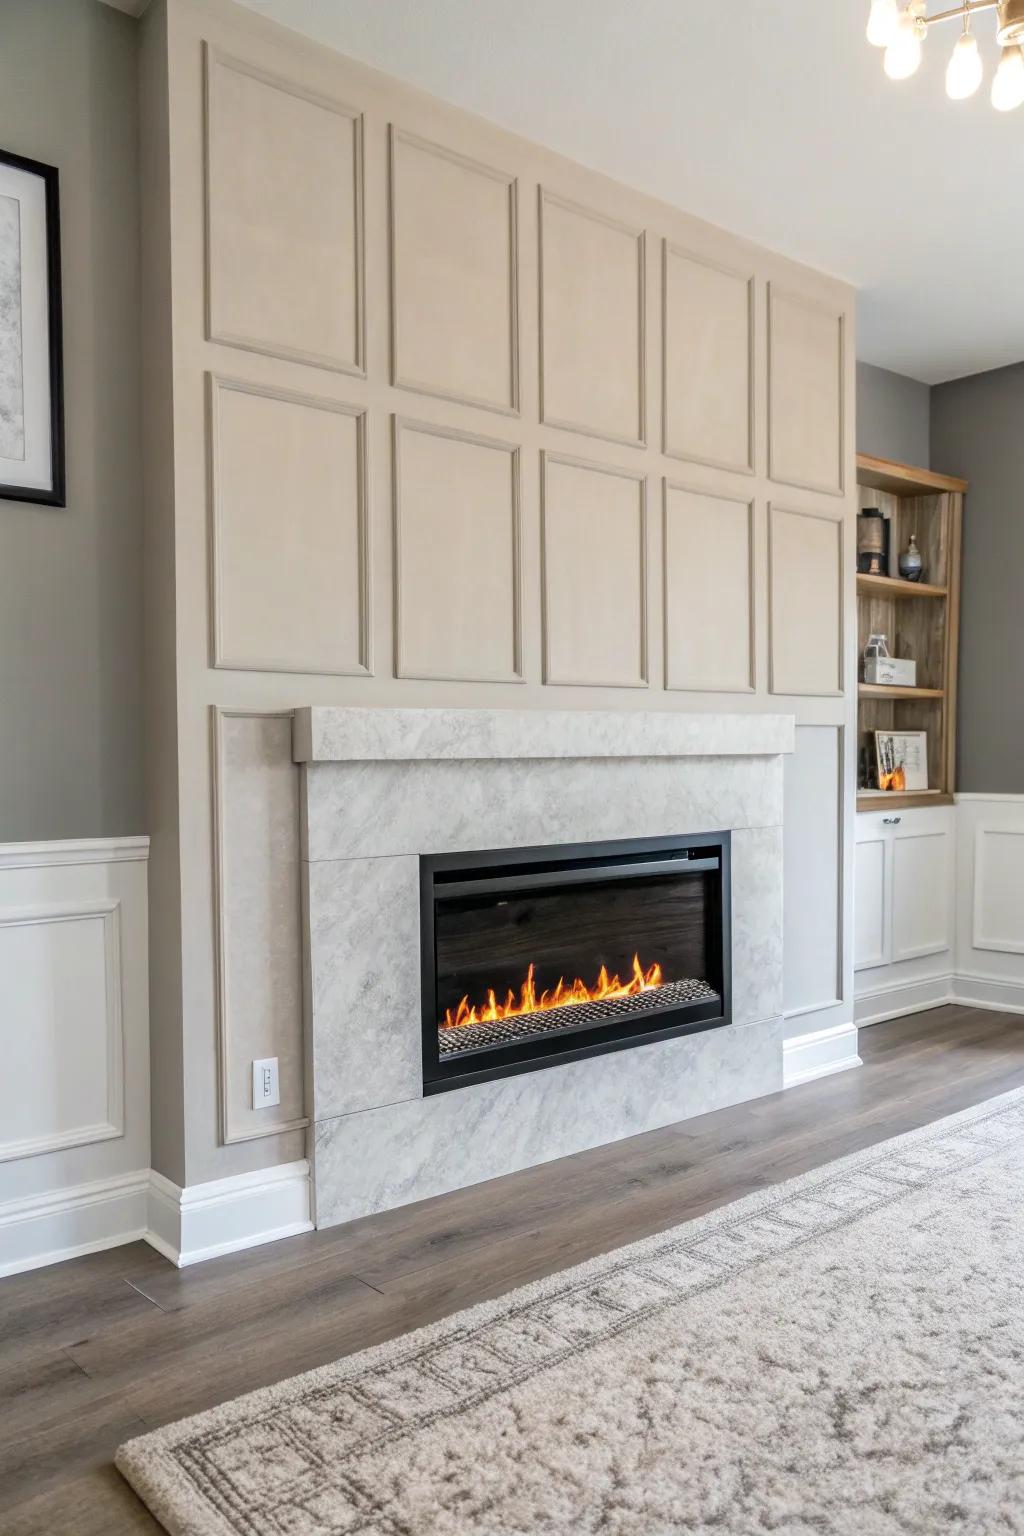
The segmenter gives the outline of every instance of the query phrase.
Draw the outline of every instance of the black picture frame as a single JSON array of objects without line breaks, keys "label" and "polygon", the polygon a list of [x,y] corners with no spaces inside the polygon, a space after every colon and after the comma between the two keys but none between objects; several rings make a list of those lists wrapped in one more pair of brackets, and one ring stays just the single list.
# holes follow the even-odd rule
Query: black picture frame
[{"label": "black picture frame", "polygon": [[0,498],[28,503],[60,507],[66,507],[66,471],[65,448],[62,291],[59,177],[58,168],[0,148],[0,164],[39,177],[44,189],[47,298],[47,333],[50,445],[50,486],[45,488],[0,480]]}]

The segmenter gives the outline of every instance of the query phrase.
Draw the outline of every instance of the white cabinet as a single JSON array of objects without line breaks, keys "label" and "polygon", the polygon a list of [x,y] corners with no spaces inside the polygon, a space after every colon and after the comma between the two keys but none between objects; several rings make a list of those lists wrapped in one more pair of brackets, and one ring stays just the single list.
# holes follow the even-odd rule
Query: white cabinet
[{"label": "white cabinet", "polygon": [[854,947],[858,1022],[864,1022],[942,1000],[950,991],[953,966],[954,926],[955,825],[953,806],[863,813],[856,817]]}]

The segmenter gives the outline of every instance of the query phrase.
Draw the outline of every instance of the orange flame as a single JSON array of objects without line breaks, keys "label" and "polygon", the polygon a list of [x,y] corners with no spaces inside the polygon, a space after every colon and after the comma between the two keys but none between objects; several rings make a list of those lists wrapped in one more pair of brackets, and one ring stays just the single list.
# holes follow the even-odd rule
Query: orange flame
[{"label": "orange flame", "polygon": [[493,988],[488,990],[486,1004],[470,1004],[468,995],[463,997],[455,1010],[448,1008],[439,1027],[443,1029],[457,1028],[585,1003],[632,996],[664,985],[661,964],[655,963],[645,970],[635,953],[632,964],[632,975],[624,983],[617,974],[610,976],[603,964],[594,987],[589,987],[578,977],[568,984],[560,977],[555,987],[536,994],[535,967],[532,962],[517,997],[510,988],[504,1002],[498,1002]]}]

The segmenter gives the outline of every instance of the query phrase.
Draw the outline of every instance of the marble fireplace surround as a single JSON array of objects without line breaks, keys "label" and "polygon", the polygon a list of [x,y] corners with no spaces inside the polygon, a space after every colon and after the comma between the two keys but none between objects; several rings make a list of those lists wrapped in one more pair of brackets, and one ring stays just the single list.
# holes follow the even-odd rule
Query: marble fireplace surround
[{"label": "marble fireplace surround", "polygon": [[[316,1223],[321,1227],[409,1203],[778,1090],[782,1087],[782,889],[783,756],[794,749],[794,719],[785,715],[491,710],[357,709],[310,707],[295,711],[293,754],[302,769],[302,843],[308,1056]],[[429,853],[724,831],[732,831],[733,1022],[728,1026],[424,1097],[422,1091],[419,962],[419,855]]]}]

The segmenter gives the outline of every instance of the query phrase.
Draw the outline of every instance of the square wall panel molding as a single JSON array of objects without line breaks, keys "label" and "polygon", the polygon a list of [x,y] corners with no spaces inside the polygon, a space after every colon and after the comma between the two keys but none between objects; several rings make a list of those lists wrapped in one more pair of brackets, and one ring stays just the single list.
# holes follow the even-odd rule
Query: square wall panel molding
[{"label": "square wall panel molding", "polygon": [[754,692],[756,682],[755,635],[754,502],[717,495],[665,480],[663,533],[665,688],[691,691]]},{"label": "square wall panel molding", "polygon": [[845,491],[845,316],[771,282],[768,286],[769,430],[769,476],[773,481],[841,497]]},{"label": "square wall panel molding", "polygon": [[206,82],[207,333],[213,341],[349,374],[365,374],[363,179],[363,120],[358,110],[205,46]]},{"label": "square wall panel molding", "polygon": [[549,684],[622,687],[648,686],[648,628],[646,481],[645,474],[547,452],[542,455],[542,582],[544,682]]},{"label": "square wall panel molding", "polygon": [[392,126],[389,132],[392,384],[463,404],[515,415],[519,410],[518,199],[516,178],[511,175]]},{"label": "square wall panel molding", "polygon": [[393,417],[395,640],[396,677],[453,681],[522,682],[522,642],[520,455],[518,446],[476,434]]},{"label": "square wall panel molding", "polygon": [[843,519],[829,512],[798,511],[773,504],[769,507],[769,631],[770,691],[775,694],[827,696],[842,695],[843,669]]},{"label": "square wall panel molding", "polygon": [[211,488],[212,645],[216,667],[258,671],[358,675],[370,672],[370,637],[365,410],[336,401],[212,375],[208,376]]},{"label": "square wall panel molding", "polygon": [[740,473],[752,473],[755,465],[754,322],[755,277],[751,271],[740,271],[692,253],[663,240],[662,378],[663,382],[663,451],[667,456]]},{"label": "square wall panel molding", "polygon": [[646,268],[644,232],[563,198],[543,188],[539,189],[540,252],[541,419],[545,424],[632,446],[646,445]]}]

